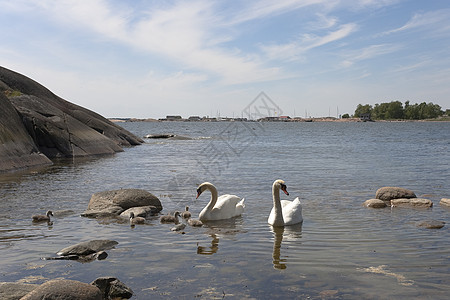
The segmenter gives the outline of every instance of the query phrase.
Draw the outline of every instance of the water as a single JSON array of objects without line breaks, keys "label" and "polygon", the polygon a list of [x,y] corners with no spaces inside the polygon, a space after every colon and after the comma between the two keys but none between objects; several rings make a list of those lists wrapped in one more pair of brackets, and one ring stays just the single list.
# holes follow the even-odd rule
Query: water
[{"label": "water", "polygon": [[[113,156],[61,162],[43,169],[0,176],[0,281],[15,281],[40,283],[57,277],[90,282],[101,276],[115,276],[135,291],[135,299],[204,298],[235,298],[274,299],[278,298],[323,299],[447,299],[450,289],[450,210],[439,205],[439,199],[450,197],[450,123],[224,123],[198,123],[165,122],[161,123],[125,123],[121,125],[137,135],[171,133],[192,138],[172,140],[146,140],[145,144],[131,148]],[[160,198],[165,212],[189,206],[195,216],[209,201],[208,193],[195,200],[196,186],[204,181],[214,182],[220,194],[229,193],[245,197],[246,211],[242,216],[231,220],[210,223],[202,228],[186,227],[184,235],[170,231],[171,225],[159,223],[156,217],[147,224],[130,229],[129,224],[83,218],[79,216],[86,208],[92,194],[100,191],[124,188],[139,188],[148,190]],[[285,179],[290,195],[282,198],[292,200],[299,195],[303,205],[304,225],[275,230],[266,223],[272,206],[271,183],[278,178]],[[420,197],[431,199],[434,205],[431,210],[396,209],[366,209],[361,204],[375,195],[377,189],[384,186],[401,186],[412,190]],[[40,260],[71,244],[93,239],[112,239],[119,242],[116,248],[108,251],[107,260],[86,263],[60,260]],[[30,215],[44,212],[49,209],[66,213],[55,217],[53,226],[31,224]],[[431,219],[446,221],[446,226],[439,230],[429,230],[416,227],[417,222]]]}]

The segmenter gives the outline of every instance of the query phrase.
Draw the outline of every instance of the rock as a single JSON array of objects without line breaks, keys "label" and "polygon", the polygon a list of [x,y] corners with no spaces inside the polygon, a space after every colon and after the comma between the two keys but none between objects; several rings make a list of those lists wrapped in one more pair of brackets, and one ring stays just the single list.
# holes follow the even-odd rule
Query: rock
[{"label": "rock", "polygon": [[51,280],[42,284],[32,291],[23,297],[22,300],[39,300],[43,299],[74,300],[102,300],[103,298],[102,293],[99,288],[93,285],[72,280]]},{"label": "rock", "polygon": [[105,299],[128,299],[132,297],[133,291],[119,280],[113,277],[100,277],[93,281],[91,284],[97,287],[102,293]]},{"label": "rock", "polygon": [[432,207],[433,204],[431,200],[427,199],[419,198],[413,198],[405,199],[407,198],[404,198],[400,199],[395,199],[391,200],[391,206],[394,207],[400,207],[421,208],[428,208]]},{"label": "rock", "polygon": [[114,211],[118,215],[130,208],[137,207],[146,207],[151,206],[155,207],[156,213],[162,210],[162,206],[160,200],[155,196],[147,191],[139,189],[122,189],[120,190],[106,191],[93,194],[88,205],[88,209],[81,216],[87,216],[93,211],[97,214],[101,212],[113,213]]},{"label": "rock", "polygon": [[11,282],[3,282],[1,283],[0,284],[0,299],[5,300],[16,300],[20,299],[38,287],[40,285],[32,284],[21,283]]},{"label": "rock", "polygon": [[17,111],[8,99],[3,93],[0,87],[0,172],[11,171],[38,166],[48,165],[52,164],[51,160],[41,153],[31,137],[28,133]]},{"label": "rock", "polygon": [[428,220],[426,221],[418,222],[417,227],[423,227],[429,229],[439,229],[443,227],[444,227],[445,223],[446,222],[434,220]]},{"label": "rock", "polygon": [[379,199],[384,201],[388,201],[394,199],[407,198],[416,198],[416,195],[411,191],[403,188],[397,187],[382,187],[376,191],[376,199]]},{"label": "rock", "polygon": [[120,216],[129,219],[130,217],[130,213],[133,212],[136,218],[137,217],[141,217],[145,218],[148,216],[152,216],[157,214],[160,210],[159,210],[154,206],[141,206],[139,207],[133,207],[126,210],[121,213]]},{"label": "rock", "polygon": [[450,198],[442,198],[440,201],[440,205],[442,205],[450,207]]},{"label": "rock", "polygon": [[57,96],[38,83],[22,75],[0,66],[0,123],[2,130],[0,134],[0,171],[7,171],[44,164],[51,164],[49,158],[83,156],[106,154],[112,154],[123,150],[121,146],[129,146],[142,144],[143,140],[103,117],[89,110],[69,102]]},{"label": "rock", "polygon": [[119,243],[111,240],[91,240],[93,241],[82,242],[75,245],[64,248],[57,252],[57,255],[64,256],[75,255],[82,256],[91,254],[110,249]]},{"label": "rock", "polygon": [[387,206],[385,202],[379,199],[369,199],[364,202],[364,206],[366,207],[373,208],[385,208]]}]

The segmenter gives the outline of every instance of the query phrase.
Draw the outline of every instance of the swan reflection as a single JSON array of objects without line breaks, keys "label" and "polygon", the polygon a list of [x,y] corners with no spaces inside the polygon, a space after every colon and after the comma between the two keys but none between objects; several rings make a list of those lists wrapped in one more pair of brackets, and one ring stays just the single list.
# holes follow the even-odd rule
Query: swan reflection
[{"label": "swan reflection", "polygon": [[275,227],[271,226],[271,230],[274,235],[274,241],[272,258],[273,260],[273,268],[282,270],[287,268],[286,264],[287,260],[286,258],[281,258],[281,247],[284,235],[288,240],[294,240],[301,238],[302,224],[299,224],[291,226],[283,226]]},{"label": "swan reflection", "polygon": [[219,239],[216,234],[210,234],[210,237],[212,237],[211,246],[206,247],[202,246],[197,246],[197,254],[207,255],[211,255],[215,253],[217,253],[219,246],[218,248],[219,243]]}]

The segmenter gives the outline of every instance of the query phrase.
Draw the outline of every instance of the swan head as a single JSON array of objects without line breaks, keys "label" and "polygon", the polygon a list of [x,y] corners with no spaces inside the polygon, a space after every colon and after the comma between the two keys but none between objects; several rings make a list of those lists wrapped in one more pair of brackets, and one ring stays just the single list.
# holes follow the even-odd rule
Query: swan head
[{"label": "swan head", "polygon": [[198,198],[205,190],[209,189],[210,186],[214,186],[212,184],[208,182],[205,182],[201,184],[197,189],[197,194],[196,199],[198,199]]},{"label": "swan head", "polygon": [[287,187],[284,181],[280,179],[279,179],[275,181],[273,185],[274,187],[277,186],[287,195],[289,195],[288,190],[287,192]]}]

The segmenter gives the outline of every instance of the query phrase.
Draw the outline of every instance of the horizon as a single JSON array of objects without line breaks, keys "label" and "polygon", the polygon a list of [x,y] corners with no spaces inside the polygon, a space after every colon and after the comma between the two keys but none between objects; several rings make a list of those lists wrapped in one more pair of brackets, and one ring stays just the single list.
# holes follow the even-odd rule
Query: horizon
[{"label": "horizon", "polygon": [[110,118],[158,118],[169,115],[225,117],[240,116],[261,92],[267,94],[281,113],[294,117],[335,117],[345,114],[353,115],[358,104],[364,105],[395,101],[417,103],[432,102],[441,106],[444,111],[450,108],[450,58],[447,51],[450,46],[450,2],[441,0],[431,2],[416,0],[364,0],[330,1],[326,0],[238,1],[176,1],[164,2],[145,0],[123,3],[111,0],[75,1],[70,0],[18,1],[0,0],[0,32],[3,38],[0,48],[1,65],[35,80],[62,98]]}]

